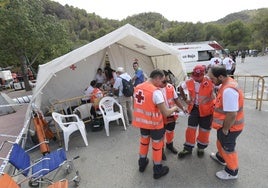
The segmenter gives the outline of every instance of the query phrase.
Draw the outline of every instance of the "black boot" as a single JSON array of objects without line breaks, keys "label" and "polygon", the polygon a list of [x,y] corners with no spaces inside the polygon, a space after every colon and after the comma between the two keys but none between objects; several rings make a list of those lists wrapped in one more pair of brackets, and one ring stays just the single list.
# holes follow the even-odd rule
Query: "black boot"
[{"label": "black boot", "polygon": [[162,160],[165,161],[167,160],[166,156],[164,152],[164,149],[162,149]]},{"label": "black boot", "polygon": [[167,174],[168,174],[169,170],[169,167],[165,166],[161,166],[163,165],[161,164],[157,165],[154,165],[153,169],[154,173],[153,177],[155,178],[153,179],[158,179],[163,176]]},{"label": "black boot", "polygon": [[170,150],[173,154],[177,154],[178,152],[178,151],[175,147],[174,149],[173,142],[172,142],[168,144],[166,144],[166,148]]},{"label": "black boot", "polygon": [[140,158],[138,162],[139,166],[139,170],[140,172],[144,172],[149,162],[149,159],[147,158]]},{"label": "black boot", "polygon": [[181,152],[178,153],[178,157],[179,159],[183,158],[188,155],[191,155],[192,154],[192,150],[189,150],[184,148]]},{"label": "black boot", "polygon": [[204,156],[204,149],[202,149],[198,148],[197,151],[197,156],[201,158],[202,157]]}]

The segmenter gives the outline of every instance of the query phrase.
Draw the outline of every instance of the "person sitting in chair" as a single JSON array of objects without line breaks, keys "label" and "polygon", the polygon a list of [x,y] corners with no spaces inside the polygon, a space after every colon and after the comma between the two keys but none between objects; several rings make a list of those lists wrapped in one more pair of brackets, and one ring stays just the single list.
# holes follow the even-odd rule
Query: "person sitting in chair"
[{"label": "person sitting in chair", "polygon": [[84,93],[85,97],[81,99],[82,104],[89,103],[91,102],[90,99],[92,93],[94,89],[94,87],[96,84],[97,83],[96,80],[92,80],[90,83],[90,86],[84,90]]},{"label": "person sitting in chair", "polygon": [[[99,101],[102,100],[100,99],[104,97],[104,92],[100,89],[100,85],[98,85],[97,83],[93,86],[94,88],[91,95],[90,100],[92,104],[93,102],[93,106],[95,110],[95,111],[99,109]],[[96,116],[96,112],[93,112],[92,114],[95,118]]]}]

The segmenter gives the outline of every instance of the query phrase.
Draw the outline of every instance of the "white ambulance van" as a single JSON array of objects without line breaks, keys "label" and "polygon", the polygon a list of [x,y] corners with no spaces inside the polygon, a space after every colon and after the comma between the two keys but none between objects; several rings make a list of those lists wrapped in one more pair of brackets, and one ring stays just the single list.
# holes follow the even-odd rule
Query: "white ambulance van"
[{"label": "white ambulance van", "polygon": [[10,70],[0,70],[0,86],[2,89],[11,88],[13,84],[13,78]]},{"label": "white ambulance van", "polygon": [[179,54],[180,57],[185,64],[187,74],[188,73],[189,73],[193,70],[194,66],[198,64],[205,65],[207,66],[209,64],[209,60],[212,58],[214,53],[216,52],[220,54],[221,57],[224,50],[224,49],[220,44],[215,41],[202,41],[204,42],[200,42],[180,43],[168,43],[177,50],[178,50]]}]

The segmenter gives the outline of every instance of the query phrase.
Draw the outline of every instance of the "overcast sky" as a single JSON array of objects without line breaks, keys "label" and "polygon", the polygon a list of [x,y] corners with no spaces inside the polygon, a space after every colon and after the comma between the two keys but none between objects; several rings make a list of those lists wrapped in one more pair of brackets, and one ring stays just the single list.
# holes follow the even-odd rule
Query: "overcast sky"
[{"label": "overcast sky", "polygon": [[63,5],[67,4],[81,9],[85,9],[89,13],[94,13],[99,16],[103,18],[121,20],[129,16],[141,13],[148,12],[156,12],[161,14],[170,21],[174,21],[191,22],[195,23],[199,21],[205,23],[203,22],[215,21],[226,16],[226,15],[244,10],[249,10],[261,8],[268,8],[268,0],[201,0],[137,0],[55,0]]}]

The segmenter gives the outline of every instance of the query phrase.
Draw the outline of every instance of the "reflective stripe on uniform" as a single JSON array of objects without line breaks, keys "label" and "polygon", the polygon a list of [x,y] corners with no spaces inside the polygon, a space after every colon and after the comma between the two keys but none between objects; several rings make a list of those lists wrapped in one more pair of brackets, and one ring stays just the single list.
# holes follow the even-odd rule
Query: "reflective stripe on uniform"
[{"label": "reflective stripe on uniform", "polygon": [[162,122],[163,124],[163,120],[156,122],[149,120],[144,119],[142,118],[134,117],[134,120],[137,122],[145,124],[150,125],[156,126],[161,124]]},{"label": "reflective stripe on uniform", "polygon": [[136,108],[132,111],[144,114],[147,116],[156,117],[160,116],[160,113],[156,113],[149,111],[145,111],[144,109],[138,108]]}]

